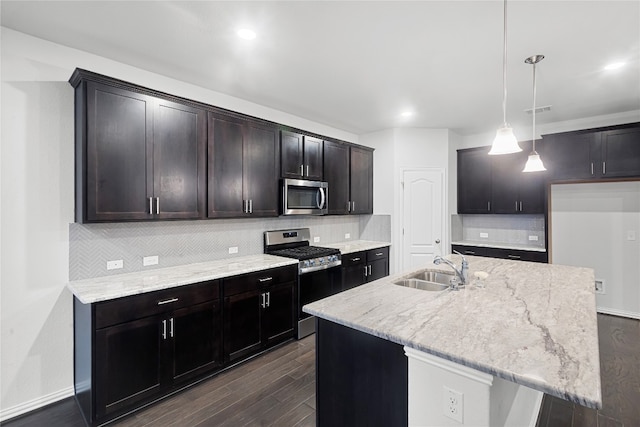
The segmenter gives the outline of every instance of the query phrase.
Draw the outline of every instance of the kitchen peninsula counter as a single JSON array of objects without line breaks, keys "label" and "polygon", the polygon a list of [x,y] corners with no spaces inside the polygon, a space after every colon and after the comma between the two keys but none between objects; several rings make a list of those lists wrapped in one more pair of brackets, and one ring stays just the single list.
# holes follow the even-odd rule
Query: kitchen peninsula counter
[{"label": "kitchen peninsula counter", "polygon": [[268,269],[298,264],[299,260],[263,254],[240,257],[155,269],[144,271],[99,277],[68,282],[67,286],[82,304],[89,304],[128,296],[186,285]]},{"label": "kitchen peninsula counter", "polygon": [[360,240],[353,241],[349,241],[338,243],[323,244],[320,246],[328,247],[340,250],[341,254],[345,254],[382,248],[390,246],[390,243],[378,241]]},{"label": "kitchen peninsula counter", "polygon": [[[334,324],[341,325],[457,364],[592,408],[601,408],[600,370],[593,269],[468,256],[470,284],[474,284],[474,272],[483,271],[488,273],[484,289],[471,286],[459,291],[430,292],[394,285],[394,281],[422,270],[451,271],[447,265],[426,265],[421,269],[384,278],[305,306],[304,311]],[[460,257],[454,254],[450,259],[460,266]]]}]

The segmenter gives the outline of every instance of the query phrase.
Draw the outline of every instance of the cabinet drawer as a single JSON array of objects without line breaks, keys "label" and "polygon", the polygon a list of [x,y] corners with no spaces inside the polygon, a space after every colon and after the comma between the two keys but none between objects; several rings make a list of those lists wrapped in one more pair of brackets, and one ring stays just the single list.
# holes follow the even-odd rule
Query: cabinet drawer
[{"label": "cabinet drawer", "polygon": [[535,262],[548,263],[548,256],[546,252],[497,248],[483,247],[460,245],[452,245],[452,249],[459,252],[464,255],[481,256],[494,258],[518,260]]},{"label": "cabinet drawer", "polygon": [[342,266],[346,267],[359,264],[364,264],[366,261],[366,252],[362,251],[363,252],[357,252],[345,254],[344,253],[341,257]]},{"label": "cabinet drawer", "polygon": [[184,286],[120,298],[108,301],[97,303],[95,307],[95,320],[97,329],[166,312],[219,298],[219,281],[215,280],[192,285]]},{"label": "cabinet drawer", "polygon": [[223,279],[223,292],[225,297],[249,291],[274,285],[275,284],[295,281],[297,277],[298,265],[289,266],[265,270],[252,273],[235,276]]},{"label": "cabinet drawer", "polygon": [[370,250],[366,252],[366,258],[367,262],[371,262],[377,260],[377,259],[388,258],[389,256],[389,247],[382,247],[384,248],[379,248]]}]

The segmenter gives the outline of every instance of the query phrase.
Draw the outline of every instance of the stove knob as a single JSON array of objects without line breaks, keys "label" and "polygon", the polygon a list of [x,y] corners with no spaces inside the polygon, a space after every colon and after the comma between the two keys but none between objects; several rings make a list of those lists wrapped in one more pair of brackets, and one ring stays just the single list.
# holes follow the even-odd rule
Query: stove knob
[{"label": "stove knob", "polygon": [[311,259],[313,260],[310,260],[308,261],[311,266],[315,265],[315,260]]},{"label": "stove knob", "polygon": [[310,263],[309,260],[304,260],[303,263],[303,267],[309,267]]}]

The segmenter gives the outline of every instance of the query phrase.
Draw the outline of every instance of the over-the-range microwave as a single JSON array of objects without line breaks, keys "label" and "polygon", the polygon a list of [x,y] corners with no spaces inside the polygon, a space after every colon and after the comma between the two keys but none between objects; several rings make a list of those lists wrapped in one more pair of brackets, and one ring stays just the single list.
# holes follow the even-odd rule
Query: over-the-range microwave
[{"label": "over-the-range microwave", "polygon": [[320,181],[301,180],[295,179],[282,179],[282,215],[325,215],[328,211],[328,183]]}]

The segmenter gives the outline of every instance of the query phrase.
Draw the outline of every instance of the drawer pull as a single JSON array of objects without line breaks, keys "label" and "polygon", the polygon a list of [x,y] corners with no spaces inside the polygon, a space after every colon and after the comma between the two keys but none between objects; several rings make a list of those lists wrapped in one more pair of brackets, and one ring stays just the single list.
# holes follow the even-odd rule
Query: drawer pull
[{"label": "drawer pull", "polygon": [[176,298],[171,298],[171,299],[160,301],[158,301],[157,305],[162,305],[171,303],[176,302],[180,299]]},{"label": "drawer pull", "polygon": [[263,283],[266,282],[273,280],[273,278],[271,277],[266,277],[265,278],[261,278],[260,277],[259,282]]},{"label": "drawer pull", "polygon": [[381,252],[382,253],[377,253],[374,255],[378,256],[382,256],[385,254]]},{"label": "drawer pull", "polygon": [[475,252],[473,251],[466,250],[464,251],[466,255],[475,255]]},{"label": "drawer pull", "polygon": [[352,258],[351,261],[353,262],[360,261],[360,258],[358,257],[354,258]]},{"label": "drawer pull", "polygon": [[521,259],[521,256],[515,255],[513,255],[509,254],[508,257],[510,259]]}]

